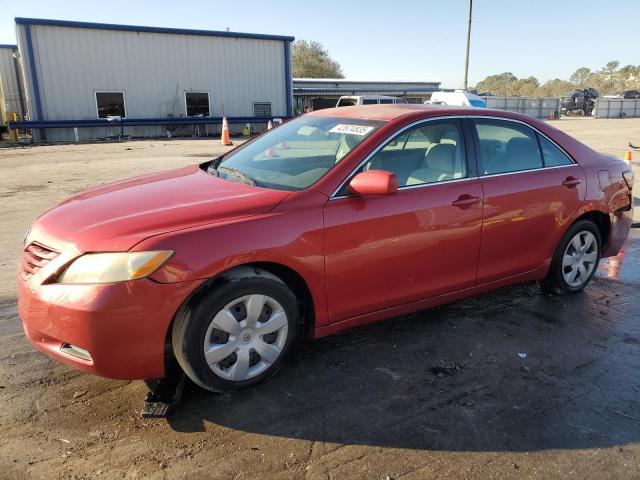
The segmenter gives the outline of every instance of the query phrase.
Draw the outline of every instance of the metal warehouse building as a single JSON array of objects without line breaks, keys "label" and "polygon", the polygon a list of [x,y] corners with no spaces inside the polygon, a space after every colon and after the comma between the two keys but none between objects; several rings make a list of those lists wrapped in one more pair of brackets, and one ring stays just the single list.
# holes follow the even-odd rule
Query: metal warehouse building
[{"label": "metal warehouse building", "polygon": [[293,37],[257,34],[88,23],[51,20],[16,18],[19,51],[22,58],[30,121],[20,126],[32,128],[35,140],[68,141],[120,135],[121,127],[126,136],[161,136],[170,133],[181,135],[217,133],[223,115],[227,116],[235,131],[241,130],[246,122],[266,123],[269,118],[291,116],[293,112],[290,48]]},{"label": "metal warehouse building", "polygon": [[[6,115],[7,119],[12,118],[12,113],[16,113],[21,120],[26,113],[25,93],[23,86],[20,62],[20,58],[17,45],[8,45],[0,44],[0,93],[1,111]],[[5,121],[5,117],[0,120]]]},{"label": "metal warehouse building", "polygon": [[341,79],[307,79],[297,78],[292,81],[295,101],[295,110],[302,113],[307,106],[315,110],[335,107],[340,96],[361,95],[383,95],[403,97],[407,99],[409,103],[422,103],[426,100],[430,99],[431,93],[440,89],[440,82],[378,81],[360,81]]}]

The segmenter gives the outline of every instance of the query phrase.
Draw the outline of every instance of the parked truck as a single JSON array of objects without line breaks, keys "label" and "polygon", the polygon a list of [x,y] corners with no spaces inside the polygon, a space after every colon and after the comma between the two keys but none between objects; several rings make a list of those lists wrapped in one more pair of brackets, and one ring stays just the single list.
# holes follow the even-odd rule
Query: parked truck
[{"label": "parked truck", "polygon": [[572,116],[590,116],[595,108],[596,101],[598,97],[598,92],[592,88],[588,88],[584,89],[578,89],[560,95],[560,111],[561,115]]}]

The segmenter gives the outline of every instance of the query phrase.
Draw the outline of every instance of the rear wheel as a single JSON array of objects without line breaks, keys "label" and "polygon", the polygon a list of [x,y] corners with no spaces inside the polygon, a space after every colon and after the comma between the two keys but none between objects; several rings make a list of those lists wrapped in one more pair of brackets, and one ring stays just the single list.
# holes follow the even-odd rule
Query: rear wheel
[{"label": "rear wheel", "polygon": [[602,249],[602,241],[599,229],[592,221],[583,220],[576,223],[569,228],[556,248],[547,277],[541,283],[544,291],[551,293],[570,293],[579,291],[585,288],[593,276],[598,266]]},{"label": "rear wheel", "polygon": [[289,288],[277,277],[263,270],[252,268],[240,268],[227,275],[224,282],[197,300],[176,318],[172,333],[172,341],[175,355],[180,365],[188,376],[201,387],[213,391],[229,391],[256,384],[268,378],[279,369],[294,343],[300,318],[296,298]]}]

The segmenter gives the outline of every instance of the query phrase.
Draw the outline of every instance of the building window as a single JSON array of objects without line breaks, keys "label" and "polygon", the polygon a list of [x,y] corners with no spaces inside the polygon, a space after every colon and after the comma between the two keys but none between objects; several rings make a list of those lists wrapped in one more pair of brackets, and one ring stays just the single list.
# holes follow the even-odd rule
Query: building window
[{"label": "building window", "polygon": [[271,102],[254,102],[253,104],[254,112],[254,116],[264,116],[268,117],[272,116],[272,113]]},{"label": "building window", "polygon": [[124,118],[126,117],[124,94],[124,92],[95,92],[96,101],[98,118],[106,118],[110,116],[118,116]]},{"label": "building window", "polygon": [[210,117],[209,98],[209,92],[185,92],[186,115],[189,117],[198,116]]}]

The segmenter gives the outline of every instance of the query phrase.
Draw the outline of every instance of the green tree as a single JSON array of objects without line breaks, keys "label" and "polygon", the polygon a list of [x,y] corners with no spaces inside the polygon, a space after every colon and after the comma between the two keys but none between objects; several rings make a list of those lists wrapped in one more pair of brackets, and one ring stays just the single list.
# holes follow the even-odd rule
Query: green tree
[{"label": "green tree", "polygon": [[498,96],[506,96],[510,94],[509,89],[510,85],[518,80],[514,74],[510,72],[504,72],[497,75],[490,75],[476,85],[476,89],[480,92],[488,92]]},{"label": "green tree", "polygon": [[519,79],[512,73],[508,72],[489,76],[477,84],[476,89],[481,92],[489,92],[498,96],[549,96],[554,97],[577,88],[594,88],[602,95],[615,94],[625,90],[640,89],[640,65],[627,65],[620,67],[619,61],[610,61],[598,71],[592,71],[587,67],[578,68],[570,77],[569,81],[557,78],[548,81],[541,85],[535,77],[531,77]]},{"label": "green tree", "polygon": [[615,73],[619,66],[620,61],[610,61],[601,70],[603,74],[605,74],[610,75]]},{"label": "green tree", "polygon": [[617,61],[610,61],[597,72],[593,75],[590,76],[590,81],[600,94],[614,94],[620,86],[617,81],[617,73],[619,62]]},{"label": "green tree", "polygon": [[640,89],[640,65],[636,66],[632,65],[626,65],[618,70],[615,75],[616,79],[616,87],[617,91],[621,91],[629,89]]},{"label": "green tree", "polygon": [[570,77],[570,82],[583,87],[586,83],[591,73],[590,69],[586,67],[581,67],[576,70]]},{"label": "green tree", "polygon": [[565,92],[572,91],[577,87],[573,83],[568,81],[556,78],[557,79],[550,80],[546,82],[540,86],[537,92],[538,96],[545,97],[556,97]]},{"label": "green tree", "polygon": [[344,78],[342,69],[339,63],[331,58],[327,50],[319,42],[315,41],[297,40],[292,45],[292,69],[294,78]]},{"label": "green tree", "polygon": [[515,96],[536,96],[539,85],[539,82],[537,78],[533,76],[529,76],[531,77],[520,79],[510,83],[508,89],[509,94]]}]

